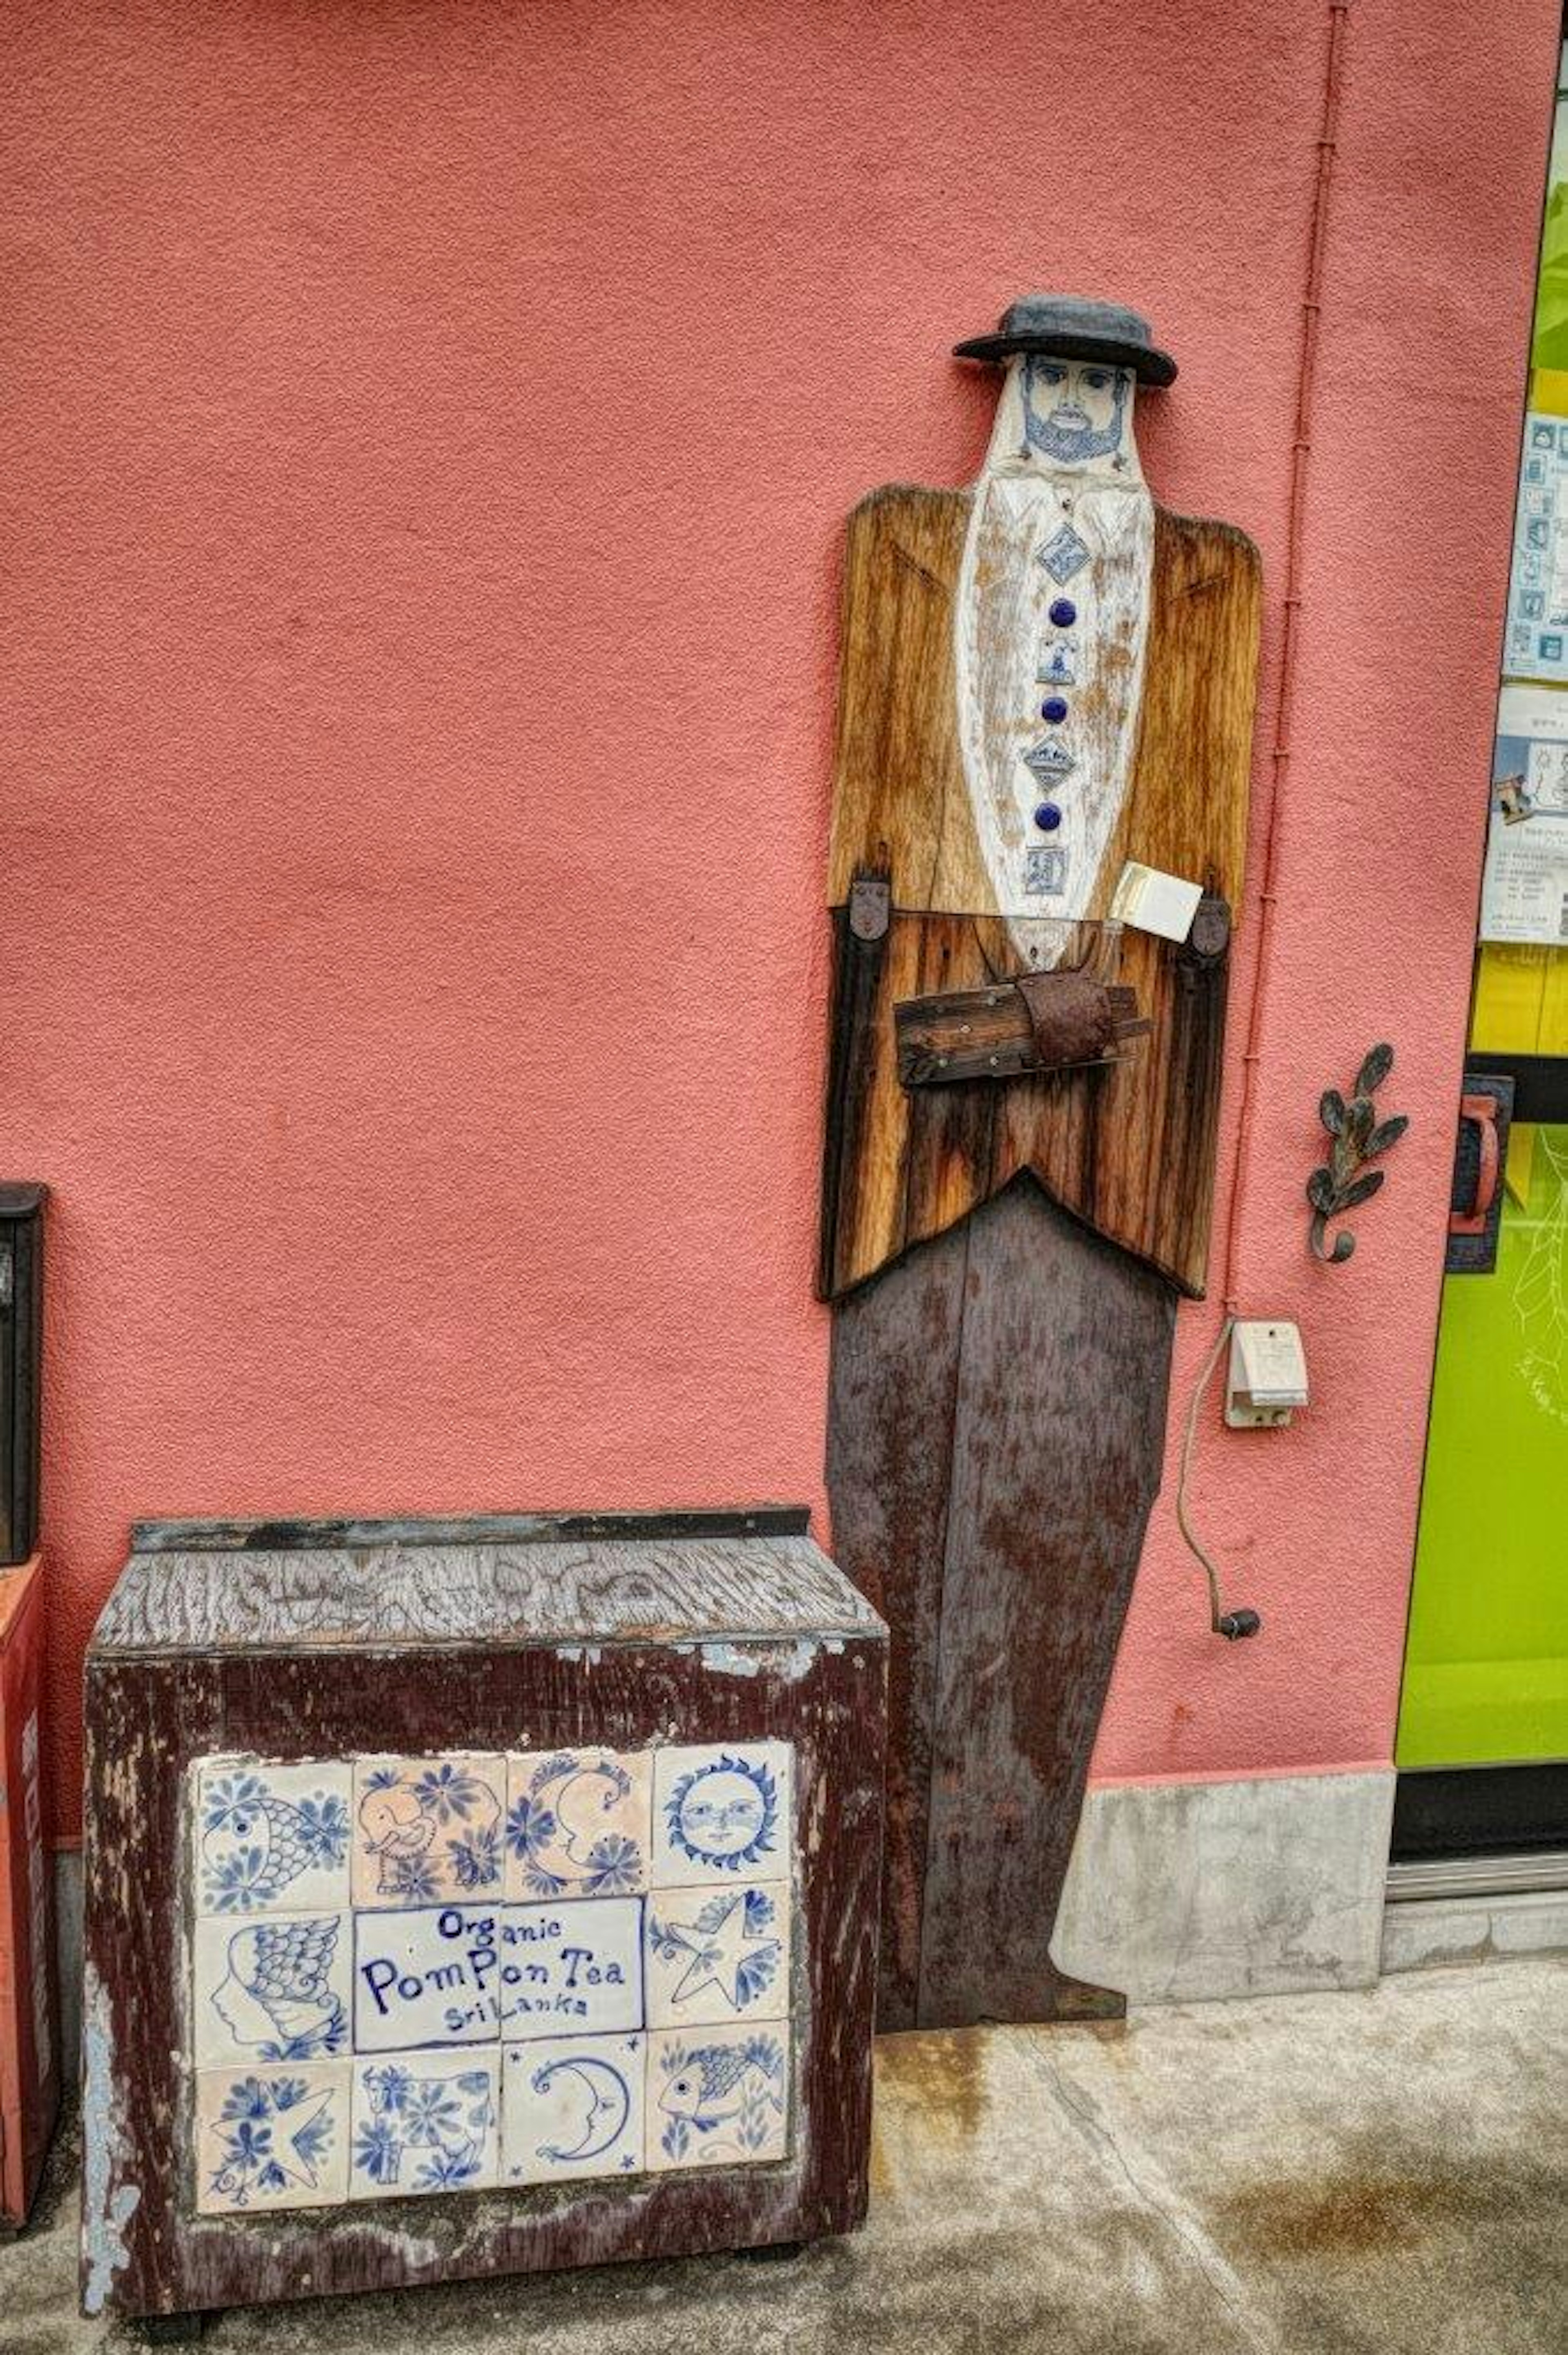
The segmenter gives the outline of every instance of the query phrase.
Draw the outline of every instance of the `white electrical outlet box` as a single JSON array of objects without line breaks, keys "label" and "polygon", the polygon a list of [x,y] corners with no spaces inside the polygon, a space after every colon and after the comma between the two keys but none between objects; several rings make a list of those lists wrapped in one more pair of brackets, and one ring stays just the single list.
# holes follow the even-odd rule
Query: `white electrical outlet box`
[{"label": "white electrical outlet box", "polygon": [[1294,1409],[1307,1405],[1308,1394],[1306,1362],[1298,1328],[1295,1323],[1279,1320],[1236,1320],[1232,1332],[1224,1421],[1230,1427],[1278,1427],[1290,1423]]}]

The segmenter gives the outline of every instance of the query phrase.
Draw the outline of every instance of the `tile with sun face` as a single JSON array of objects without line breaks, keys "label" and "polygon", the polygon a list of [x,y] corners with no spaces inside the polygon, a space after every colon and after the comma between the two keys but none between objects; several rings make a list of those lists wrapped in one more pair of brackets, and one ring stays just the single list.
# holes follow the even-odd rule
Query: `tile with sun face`
[{"label": "tile with sun face", "polygon": [[716,1745],[665,1747],[654,1753],[652,1886],[662,1888],[773,1880],[789,1874],[792,1846],[792,1750],[788,1742],[762,1742]]}]

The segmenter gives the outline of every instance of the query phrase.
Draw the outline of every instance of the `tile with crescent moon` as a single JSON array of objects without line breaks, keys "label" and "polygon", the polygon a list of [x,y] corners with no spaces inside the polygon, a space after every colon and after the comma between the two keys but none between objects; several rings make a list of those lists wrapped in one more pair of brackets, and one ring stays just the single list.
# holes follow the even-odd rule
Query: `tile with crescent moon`
[{"label": "tile with crescent moon", "polygon": [[531,2184],[563,2179],[633,2174],[642,2169],[646,2039],[640,2035],[558,2038],[507,2048],[503,2059],[502,2180],[508,2184]]}]

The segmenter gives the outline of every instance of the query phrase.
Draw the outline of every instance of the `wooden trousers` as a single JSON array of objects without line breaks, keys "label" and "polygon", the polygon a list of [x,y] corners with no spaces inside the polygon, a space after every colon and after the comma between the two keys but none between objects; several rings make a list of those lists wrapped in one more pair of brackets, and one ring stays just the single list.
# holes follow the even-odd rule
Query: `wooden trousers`
[{"label": "wooden trousers", "polygon": [[1123,1997],[1066,1978],[1048,1953],[1096,1735],[1160,1470],[1176,1292],[1165,1280],[1059,1209],[1027,1174],[940,1237],[915,1248],[834,1307],[828,1478],[836,1559],[890,1625],[889,1743],[878,2025],[882,2029],[1119,2015]]}]

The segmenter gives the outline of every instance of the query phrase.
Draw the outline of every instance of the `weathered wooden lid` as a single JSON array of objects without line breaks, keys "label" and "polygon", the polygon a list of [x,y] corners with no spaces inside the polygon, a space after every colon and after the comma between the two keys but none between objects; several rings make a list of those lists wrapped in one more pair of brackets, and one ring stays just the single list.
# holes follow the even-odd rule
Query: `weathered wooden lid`
[{"label": "weathered wooden lid", "polygon": [[175,1522],[137,1525],[131,1554],[96,1625],[89,1657],[159,1653],[626,1643],[797,1642],[818,1637],[882,1639],[886,1631],[873,1609],[809,1536],[804,1508],[762,1508],[734,1513],[495,1516],[471,1520],[260,1523]]}]

